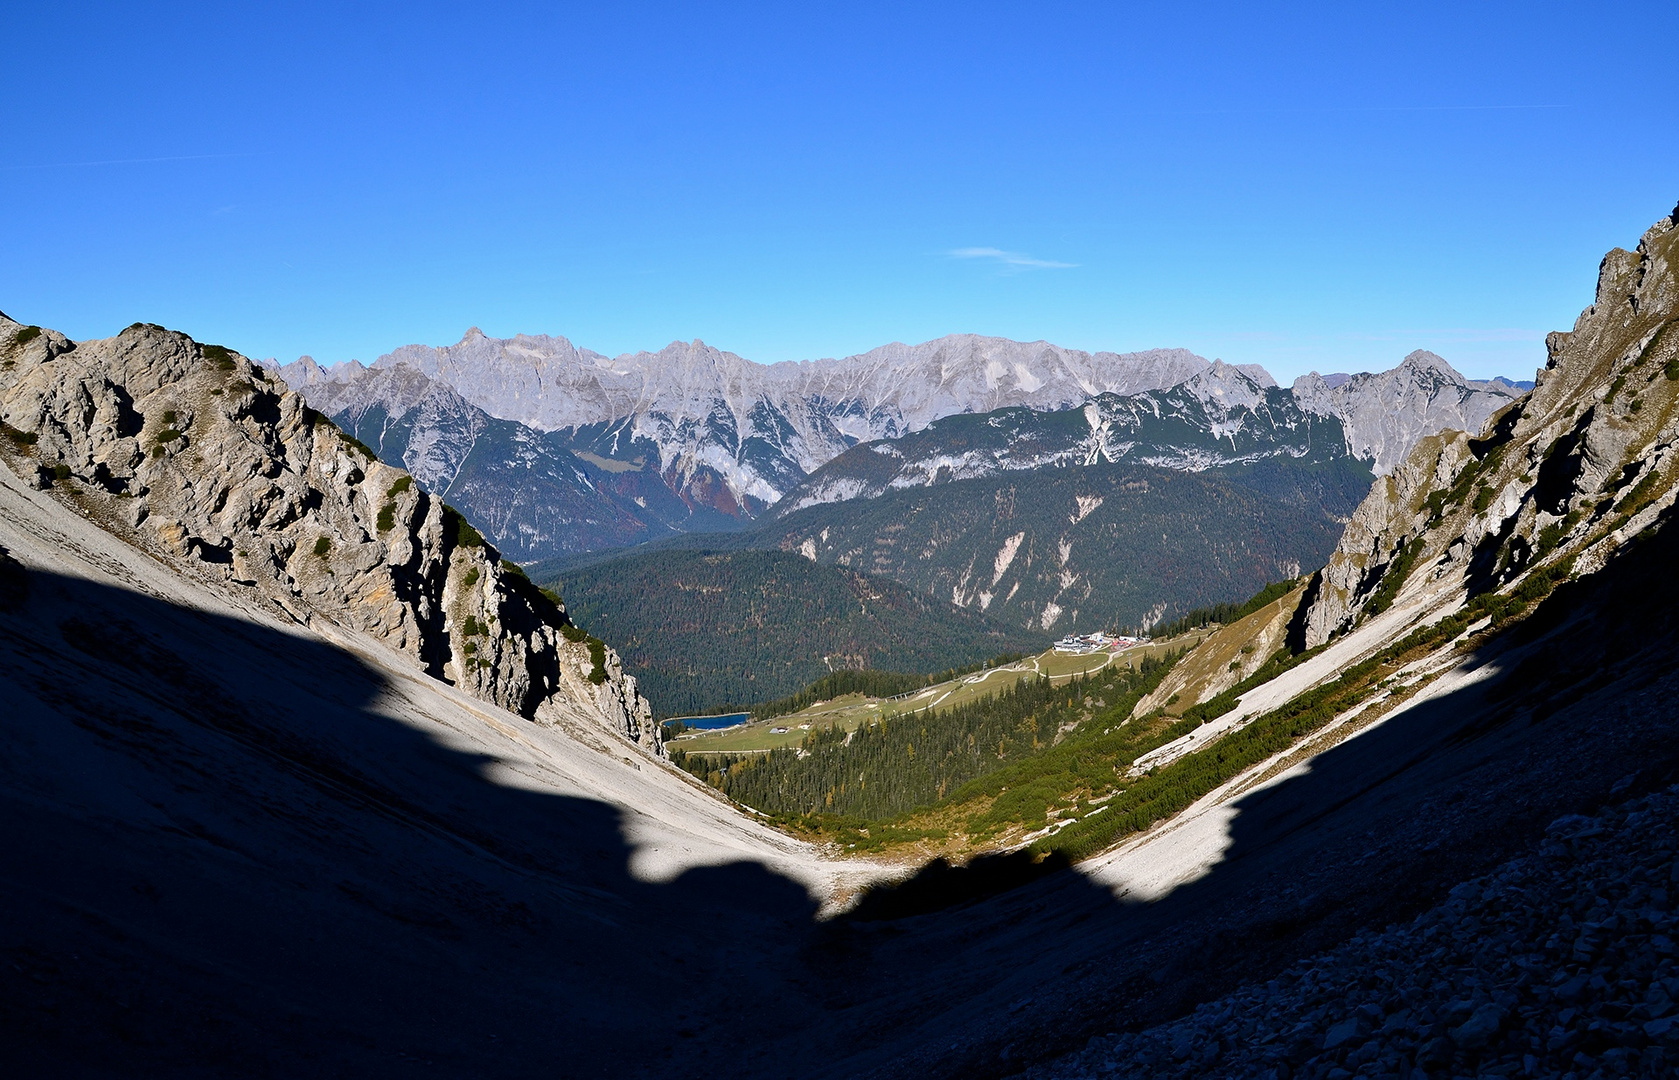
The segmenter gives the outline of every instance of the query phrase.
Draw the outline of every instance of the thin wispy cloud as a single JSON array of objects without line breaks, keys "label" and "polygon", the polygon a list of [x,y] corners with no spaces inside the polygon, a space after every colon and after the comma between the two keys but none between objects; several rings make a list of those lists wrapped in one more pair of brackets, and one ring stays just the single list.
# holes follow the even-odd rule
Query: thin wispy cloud
[{"label": "thin wispy cloud", "polygon": [[952,258],[989,260],[1013,269],[1047,269],[1074,268],[1077,264],[1036,258],[1022,253],[1012,252],[990,247],[968,247],[951,250],[949,254]]}]

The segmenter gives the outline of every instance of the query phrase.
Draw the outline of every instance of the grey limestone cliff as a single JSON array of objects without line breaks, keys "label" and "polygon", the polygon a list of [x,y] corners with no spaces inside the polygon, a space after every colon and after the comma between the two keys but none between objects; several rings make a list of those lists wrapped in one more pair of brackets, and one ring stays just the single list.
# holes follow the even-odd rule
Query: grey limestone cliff
[{"label": "grey limestone cliff", "polygon": [[1315,645],[1431,581],[1462,577],[1467,598],[1516,584],[1544,566],[1560,573],[1594,571],[1672,506],[1679,444],[1679,231],[1672,215],[1650,227],[1634,252],[1615,249],[1602,260],[1595,302],[1581,314],[1572,331],[1549,335],[1547,364],[1530,394],[1491,416],[1485,427],[1423,439],[1361,505],[1325,569],[1308,615],[1307,644]]},{"label": "grey limestone cliff", "polygon": [[111,530],[191,574],[257,593],[301,623],[326,620],[366,634],[407,655],[433,676],[540,723],[593,721],[657,753],[649,709],[611,651],[570,625],[563,608],[530,583],[454,511],[402,470],[385,465],[264,370],[240,355],[155,326],[137,323],[112,339],[80,342],[0,317],[0,412],[10,464]]},{"label": "grey limestone cliff", "polygon": [[1371,461],[1376,474],[1391,473],[1422,438],[1446,430],[1477,431],[1493,415],[1524,392],[1507,380],[1469,381],[1438,355],[1420,349],[1407,355],[1398,367],[1381,373],[1361,373],[1337,380],[1333,385],[1315,372],[1297,379],[1291,389],[1302,410],[1339,419],[1345,427],[1350,452]]}]

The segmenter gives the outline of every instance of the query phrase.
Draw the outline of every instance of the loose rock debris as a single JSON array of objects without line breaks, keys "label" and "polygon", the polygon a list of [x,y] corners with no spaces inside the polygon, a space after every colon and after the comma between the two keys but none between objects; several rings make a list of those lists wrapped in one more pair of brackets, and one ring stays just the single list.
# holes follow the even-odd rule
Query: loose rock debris
[{"label": "loose rock debris", "polygon": [[1033,1080],[1115,1077],[1299,1078],[1537,1076],[1595,1080],[1610,1077],[1666,1077],[1679,1073],[1679,926],[1675,820],[1679,815],[1678,786],[1588,816],[1570,815],[1553,822],[1537,852],[1454,889],[1448,900],[1407,924],[1353,938],[1337,949],[1299,963],[1275,978],[1199,1007],[1193,1015],[1140,1032],[1098,1036],[1082,1051],[1030,1071]]}]

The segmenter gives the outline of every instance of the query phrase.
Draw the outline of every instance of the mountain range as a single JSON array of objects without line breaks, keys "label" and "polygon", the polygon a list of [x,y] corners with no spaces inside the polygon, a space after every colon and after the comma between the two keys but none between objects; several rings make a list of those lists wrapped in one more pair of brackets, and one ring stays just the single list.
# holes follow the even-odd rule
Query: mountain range
[{"label": "mountain range", "polygon": [[[1261,374],[1215,362],[1210,367],[1169,388],[1127,395],[1101,394],[1086,401],[1080,409],[1044,411],[1021,407],[944,417],[911,434],[858,445],[830,460],[775,505],[775,515],[786,515],[817,504],[877,497],[888,492],[1014,472],[1129,462],[1193,474],[1230,465],[1250,465],[1273,459],[1319,463],[1350,455],[1346,426],[1334,410],[1342,401],[1313,402],[1319,410],[1303,409],[1292,392],[1280,389]],[[1399,370],[1408,376],[1413,361]]]},{"label": "mountain range", "polygon": [[[1445,427],[1474,428],[1519,393],[1504,382],[1469,382],[1432,354],[1414,353],[1390,373],[1355,376],[1334,386],[1311,375],[1282,391],[1262,368],[1210,362],[1180,348],[1114,355],[961,334],[913,346],[894,344],[842,359],[760,365],[697,342],[610,359],[553,336],[492,339],[473,329],[454,347],[405,346],[366,366],[353,362],[325,370],[308,358],[275,368],[313,404],[369,445],[453,500],[520,561],[626,546],[678,532],[739,528],[776,506],[808,505],[848,490],[842,476],[812,477],[859,445],[913,437],[948,417],[1004,413],[1003,425],[1027,413],[1070,414],[1050,423],[1059,444],[1044,461],[1020,456],[1019,468],[1089,459],[1091,438],[1108,461],[1126,455],[1190,471],[1220,461],[1296,452],[1316,419],[1337,421],[1345,449],[1384,470],[1420,436]],[[914,446],[931,460],[947,453],[925,437]],[[1133,433],[1155,445],[1126,446]]]},{"label": "mountain range", "polygon": [[[699,504],[726,514],[749,516],[772,504],[810,471],[857,442],[903,434],[944,415],[1022,405],[1043,409],[1063,408],[1104,392],[1126,393],[1172,385],[1208,365],[1185,350],[1157,350],[1129,355],[1087,352],[959,334],[917,346],[893,344],[851,358],[760,365],[700,342],[674,343],[659,351],[608,358],[558,337],[520,335],[511,339],[492,339],[473,328],[453,347],[406,346],[379,358],[370,370],[403,366],[451,388],[488,414],[546,432],[563,432],[569,447],[621,467],[638,461]],[[369,370],[354,362],[326,371],[306,357],[279,370],[313,400],[316,387],[325,382],[360,383]],[[341,390],[335,404],[353,409],[377,398],[377,387]]]}]

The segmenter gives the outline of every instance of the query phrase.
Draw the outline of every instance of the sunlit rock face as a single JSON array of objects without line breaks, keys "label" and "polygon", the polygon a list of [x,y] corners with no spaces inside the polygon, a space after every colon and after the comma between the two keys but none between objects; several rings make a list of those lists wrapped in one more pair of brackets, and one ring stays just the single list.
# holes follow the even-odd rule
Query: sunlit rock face
[{"label": "sunlit rock face", "polygon": [[[1602,260],[1595,302],[1580,315],[1572,331],[1549,335],[1547,364],[1532,391],[1474,425],[1466,412],[1464,430],[1423,438],[1370,490],[1325,568],[1307,619],[1306,644],[1316,645],[1355,626],[1380,606],[1379,593],[1398,599],[1438,581],[1463,580],[1470,596],[1507,586],[1542,564],[1569,557],[1576,573],[1600,569],[1626,541],[1656,520],[1674,502],[1679,436],[1672,416],[1679,405],[1679,275],[1674,271],[1679,229],[1671,215],[1647,230],[1635,251],[1613,250]],[[1447,368],[1430,354],[1412,354],[1407,375],[1391,381],[1382,393],[1395,400],[1429,386],[1445,386]]]},{"label": "sunlit rock face", "polygon": [[97,513],[156,555],[188,571],[256,591],[276,608],[306,625],[323,619],[369,635],[409,656],[430,675],[533,720],[552,722],[585,717],[622,733],[653,751],[658,745],[647,707],[609,649],[597,659],[586,636],[570,627],[564,610],[519,574],[463,518],[404,471],[382,463],[262,368],[237,354],[152,325],[136,324],[114,338],[80,343],[0,317],[0,341],[8,343],[0,370],[0,413],[13,444],[27,450],[19,465],[38,485],[71,484]]},{"label": "sunlit rock face", "polygon": [[1397,368],[1381,373],[1360,373],[1331,384],[1315,372],[1297,379],[1291,388],[1300,408],[1308,412],[1338,418],[1346,428],[1349,448],[1356,455],[1371,461],[1377,474],[1390,474],[1423,437],[1447,430],[1478,432],[1489,418],[1524,393],[1508,380],[1469,381],[1436,354],[1421,350],[1410,353]]}]

